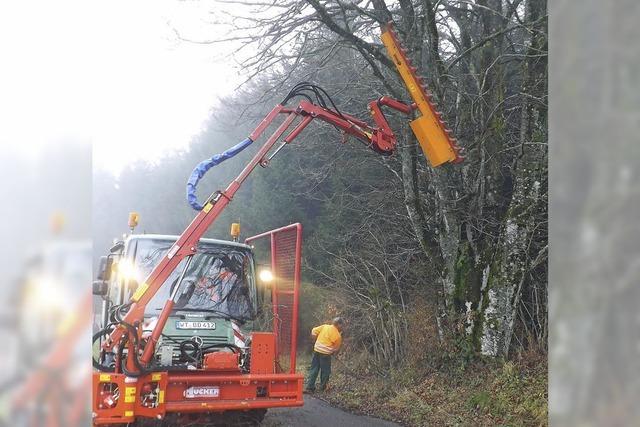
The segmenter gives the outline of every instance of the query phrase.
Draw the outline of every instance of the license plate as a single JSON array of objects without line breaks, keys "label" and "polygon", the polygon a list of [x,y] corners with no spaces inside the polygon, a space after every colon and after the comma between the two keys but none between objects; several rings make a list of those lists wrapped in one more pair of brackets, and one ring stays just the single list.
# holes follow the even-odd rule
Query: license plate
[{"label": "license plate", "polygon": [[219,387],[207,386],[193,386],[184,391],[184,396],[187,398],[218,398],[220,392]]},{"label": "license plate", "polygon": [[216,329],[215,322],[200,321],[176,321],[176,329],[207,329],[211,330]]}]

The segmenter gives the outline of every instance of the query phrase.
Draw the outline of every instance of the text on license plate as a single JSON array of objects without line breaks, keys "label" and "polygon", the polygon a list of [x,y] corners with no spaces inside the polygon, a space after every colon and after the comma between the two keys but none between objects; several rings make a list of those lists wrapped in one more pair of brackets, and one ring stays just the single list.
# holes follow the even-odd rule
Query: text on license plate
[{"label": "text on license plate", "polygon": [[184,395],[187,398],[218,398],[220,393],[219,387],[207,386],[193,386],[185,390]]},{"label": "text on license plate", "polygon": [[215,329],[215,322],[201,321],[176,321],[176,328],[179,329]]}]

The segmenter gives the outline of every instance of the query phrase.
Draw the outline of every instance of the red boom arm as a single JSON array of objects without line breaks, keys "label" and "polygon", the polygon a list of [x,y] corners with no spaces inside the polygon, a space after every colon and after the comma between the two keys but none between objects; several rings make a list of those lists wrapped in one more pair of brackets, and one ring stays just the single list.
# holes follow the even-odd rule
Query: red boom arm
[{"label": "red boom arm", "polygon": [[[266,166],[282,147],[296,138],[313,119],[319,119],[335,126],[347,134],[359,139],[376,152],[383,154],[392,154],[396,146],[396,139],[379,107],[386,106],[407,114],[411,113],[414,107],[389,98],[384,97],[369,104],[370,109],[377,127],[372,127],[365,122],[347,114],[339,113],[322,107],[305,100],[301,101],[295,111],[278,104],[257,127],[249,137],[254,142],[279,115],[286,115],[285,119],[236,178],[231,182],[225,190],[214,193],[206,203],[203,208],[181,235],[165,256],[141,285],[131,298],[129,309],[122,322],[135,327],[142,322],[146,306],[172,272],[176,269],[182,260],[196,254],[198,241],[230,202],[239,188],[256,166]],[[173,308],[179,286],[175,288],[174,293],[166,302],[140,359],[141,365],[148,365],[152,358],[157,343],[166,322]],[[103,344],[103,349],[109,351],[122,340],[123,335],[133,333],[121,324],[109,336]],[[129,357],[127,363],[127,369],[134,372],[136,365],[131,357],[136,357],[136,351],[132,348],[133,337],[129,337]],[[267,156],[276,143],[292,125],[297,118],[301,118],[291,132],[283,138],[282,145]]]}]

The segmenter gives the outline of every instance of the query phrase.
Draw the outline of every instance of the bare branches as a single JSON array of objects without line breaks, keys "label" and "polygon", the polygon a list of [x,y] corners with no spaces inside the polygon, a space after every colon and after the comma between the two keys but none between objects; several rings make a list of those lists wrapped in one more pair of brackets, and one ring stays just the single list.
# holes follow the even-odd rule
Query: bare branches
[{"label": "bare branches", "polygon": [[332,31],[346,40],[352,43],[358,49],[367,53],[386,66],[393,69],[393,63],[381,52],[379,48],[375,47],[371,44],[366,42],[352,33],[341,27],[330,15],[323,5],[317,0],[306,0],[316,11],[321,21]]},{"label": "bare branches", "polygon": [[[378,41],[380,26],[393,20],[404,43],[426,81],[431,81],[444,114],[467,152],[465,165],[434,170],[428,166],[404,120],[391,120],[401,142],[398,156],[387,159],[373,157],[349,146],[328,150],[326,140],[335,137],[332,129],[316,125],[305,135],[299,158],[291,163],[304,178],[287,192],[327,212],[334,234],[317,233],[312,249],[322,255],[325,269],[314,268],[319,282],[346,289],[349,297],[343,306],[355,313],[362,325],[390,328],[388,333],[362,335],[359,339],[381,358],[403,352],[397,346],[403,330],[401,313],[411,309],[410,296],[414,292],[438,300],[438,331],[447,327],[446,313],[455,318],[470,302],[477,318],[483,317],[490,287],[498,285],[520,296],[516,305],[504,313],[530,313],[521,327],[522,317],[501,331],[503,345],[522,330],[543,331],[544,298],[546,257],[537,257],[546,245],[545,190],[534,197],[533,188],[545,185],[547,143],[546,124],[546,11],[533,16],[529,12],[533,0],[400,0],[396,1],[290,0],[275,3],[265,0],[250,0],[251,12],[232,18],[236,31],[225,37],[253,53],[241,59],[249,82],[264,80],[255,99],[275,97],[291,80],[315,80],[339,99],[340,108],[359,116],[369,115],[363,105],[385,93],[402,99],[404,88]],[[516,225],[524,245],[514,245],[509,234]],[[513,256],[513,271],[505,260]],[[486,331],[476,330],[474,336],[485,336]],[[513,342],[527,342],[520,335]]]},{"label": "bare branches", "polygon": [[[446,70],[447,72],[457,63],[475,50],[480,48],[489,42],[514,30],[522,28],[522,25],[516,25],[514,26],[510,26],[494,33],[484,38],[476,43],[472,46],[468,48],[447,64]],[[547,18],[546,15],[531,23],[529,27],[532,27],[541,22]]]}]

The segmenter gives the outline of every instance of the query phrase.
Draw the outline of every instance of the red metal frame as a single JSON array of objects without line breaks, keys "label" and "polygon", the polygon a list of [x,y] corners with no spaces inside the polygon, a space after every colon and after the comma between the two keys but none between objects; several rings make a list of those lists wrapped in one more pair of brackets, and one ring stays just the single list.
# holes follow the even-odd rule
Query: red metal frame
[{"label": "red metal frame", "polygon": [[[293,300],[291,324],[291,341],[289,351],[290,355],[289,372],[294,375],[296,367],[297,340],[298,330],[299,301],[301,278],[302,235],[302,226],[299,222],[288,226],[283,227],[245,239],[245,243],[251,244],[261,239],[266,238],[270,238],[271,260],[272,271],[274,275],[278,268],[276,237],[280,234],[291,231],[295,232],[295,243],[293,285]],[[271,287],[272,303],[274,314],[274,334],[276,334],[276,343],[280,342],[277,340],[281,324],[277,326],[278,312],[278,288],[279,279],[276,274],[273,287]],[[276,354],[280,354],[277,344],[276,344]]]},{"label": "red metal frame", "polygon": [[[276,336],[275,343],[275,355],[279,354],[278,342],[278,338],[280,327],[278,323],[279,319],[279,308],[277,294],[275,287],[272,287],[271,290],[273,317],[273,332]],[[270,248],[272,254],[276,253],[277,249],[276,243],[275,239],[270,239]],[[276,260],[273,255],[271,258],[271,271],[274,272],[276,271]],[[245,243],[249,244],[252,240],[246,240]]]}]

